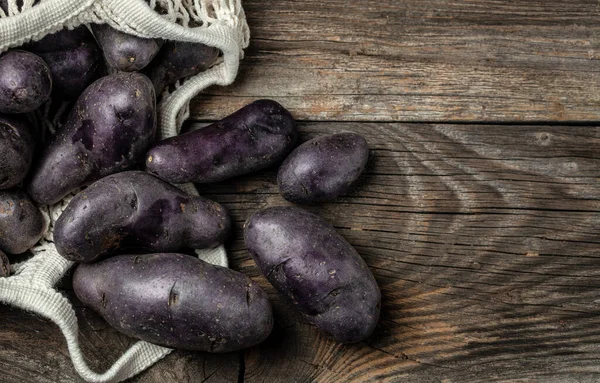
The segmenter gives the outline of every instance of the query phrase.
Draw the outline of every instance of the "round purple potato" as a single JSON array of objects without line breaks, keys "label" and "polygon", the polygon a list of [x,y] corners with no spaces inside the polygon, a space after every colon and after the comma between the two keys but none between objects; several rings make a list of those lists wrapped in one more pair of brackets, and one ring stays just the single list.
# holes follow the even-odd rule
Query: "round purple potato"
[{"label": "round purple potato", "polygon": [[154,85],[158,96],[169,86],[183,78],[195,75],[207,69],[214,64],[220,53],[218,49],[201,44],[185,42],[167,41],[153,62],[148,68],[148,74]]},{"label": "round purple potato", "polygon": [[57,97],[63,99],[74,100],[95,80],[100,76],[102,67],[102,55],[92,35],[84,25],[72,30],[64,29],[56,33],[49,35],[37,42],[28,45],[27,49],[39,55],[49,66],[53,80],[53,94]]},{"label": "round purple potato", "polygon": [[32,162],[34,148],[35,142],[31,134],[29,122],[23,117],[14,115],[0,115],[0,190],[11,188],[22,182],[28,173]]},{"label": "round purple potato", "polygon": [[280,192],[286,200],[297,203],[308,203],[332,201],[338,197],[347,193],[351,187],[357,180],[365,169],[369,155],[369,150],[367,142],[362,136],[352,133],[341,133],[317,137],[307,142],[298,147],[288,156],[279,169],[277,180]]},{"label": "round purple potato", "polygon": [[33,111],[42,105],[50,96],[52,89],[52,80],[50,70],[48,66],[43,59],[32,53],[20,50],[12,50],[0,56],[0,113],[28,113]]},{"label": "round purple potato", "polygon": [[241,273],[225,268],[212,265],[193,257],[180,254],[153,254],[149,255],[121,255],[95,264],[83,264],[77,267],[73,279],[73,287],[77,296],[84,304],[97,312],[113,327],[126,335],[171,348],[219,353],[234,351],[257,345],[267,338],[273,327],[272,310],[266,294],[257,284]]},{"label": "round purple potato", "polygon": [[159,51],[162,45],[162,40],[142,38],[119,31],[106,24],[92,24],[91,28],[98,43],[101,47],[108,65],[112,68],[121,71],[125,71],[129,72],[142,70],[152,61]]},{"label": "round purple potato", "polygon": [[131,171],[111,175],[96,182],[74,197],[55,225],[54,238],[58,252],[67,259],[78,262],[93,262],[106,255],[113,254],[118,250],[123,251],[169,252],[187,248],[205,248],[214,247],[224,242],[229,232],[231,224],[226,210],[222,205],[201,197],[190,196],[179,189],[144,172],[138,171]]},{"label": "round purple potato", "polygon": [[375,279],[364,261],[352,246],[329,224],[319,217],[302,209],[291,207],[276,207],[260,211],[251,216],[245,226],[244,236],[249,252],[269,282],[281,293],[289,298],[298,309],[309,321],[341,343],[357,342],[368,338],[376,326],[379,317],[381,294]]},{"label": "round purple potato", "polygon": [[30,181],[28,189],[32,199],[41,204],[54,204],[79,187],[89,184],[107,175],[126,170],[143,162],[144,154],[153,140],[156,132],[156,98],[152,85],[146,76],[136,73],[119,73],[99,79],[87,88],[77,101],[70,114],[65,125],[58,131],[44,151]]},{"label": "round purple potato", "polygon": [[0,249],[10,254],[21,254],[33,247],[41,238],[46,229],[46,223],[44,218],[39,210],[25,193],[20,190],[13,189],[11,190],[0,191]]},{"label": "round purple potato", "polygon": [[216,123],[195,131],[161,141],[148,152],[146,162],[147,171],[171,183],[183,183],[187,182],[204,183],[216,182],[257,171],[281,162],[292,149],[297,139],[297,131],[294,119],[286,109],[275,101],[267,100],[258,100]]},{"label": "round purple potato", "polygon": [[10,262],[6,254],[0,250],[0,277],[6,277],[10,276],[11,270]]}]

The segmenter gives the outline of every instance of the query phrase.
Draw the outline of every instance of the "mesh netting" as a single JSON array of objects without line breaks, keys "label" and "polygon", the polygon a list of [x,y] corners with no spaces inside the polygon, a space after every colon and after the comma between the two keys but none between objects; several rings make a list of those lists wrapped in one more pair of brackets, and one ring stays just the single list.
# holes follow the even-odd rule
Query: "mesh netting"
[{"label": "mesh netting", "polygon": [[[249,32],[240,0],[4,0],[0,0],[0,52],[36,40],[65,28],[74,28],[83,24],[106,23],[121,31],[142,37],[201,43],[220,49],[223,57],[214,66],[202,73],[179,82],[163,95],[158,108],[159,123],[158,138],[167,138],[178,134],[184,120],[189,117],[189,100],[211,85],[229,85],[236,77],[240,58],[249,41]],[[144,370],[172,351],[140,340],[121,356],[109,370],[103,373],[96,373],[89,368],[79,348],[77,318],[69,301],[53,288],[72,265],[57,253],[52,238],[53,225],[67,205],[72,195],[54,206],[39,207],[47,220],[48,230],[43,239],[32,250],[34,257],[27,261],[13,266],[14,275],[0,280],[0,301],[40,315],[51,320],[59,326],[66,339],[70,355],[76,371],[88,382],[116,382],[124,380]],[[50,103],[29,116],[36,124],[39,137],[58,128],[61,117],[68,109],[68,104],[58,101],[58,109],[51,111]],[[211,263],[227,266],[226,250],[222,247],[196,252],[200,258]],[[198,195],[192,184],[178,185],[188,193]]]}]

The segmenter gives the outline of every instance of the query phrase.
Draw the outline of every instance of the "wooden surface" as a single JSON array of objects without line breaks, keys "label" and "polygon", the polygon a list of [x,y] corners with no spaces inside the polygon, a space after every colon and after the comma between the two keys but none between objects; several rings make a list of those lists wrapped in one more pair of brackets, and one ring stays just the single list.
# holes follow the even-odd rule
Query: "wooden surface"
[{"label": "wooden surface", "polygon": [[444,122],[503,121],[600,121],[600,3],[596,0],[394,0],[283,0],[277,1],[243,0],[252,33],[251,47],[243,64],[237,84],[231,87],[210,89],[192,111],[197,118],[221,119],[224,109],[233,110],[257,98],[270,97],[283,101],[299,119],[311,120]]},{"label": "wooden surface", "polygon": [[[259,208],[288,204],[276,193],[275,169],[200,189],[203,194],[229,207],[234,221],[234,237],[228,244],[232,267],[252,277],[268,291],[275,310],[276,326],[267,342],[248,351],[223,355],[176,352],[131,381],[136,383],[223,382],[597,382],[600,378],[600,95],[599,91],[600,1],[408,0],[404,1],[244,1],[254,38],[237,84],[229,89],[212,88],[194,103],[193,114],[200,120],[218,119],[255,98],[270,97],[282,102],[299,118],[302,141],[323,133],[352,131],[365,135],[372,150],[368,170],[352,193],[336,202],[309,208],[332,223],[364,257],[379,282],[383,295],[381,321],[370,340],[352,345],[339,345],[305,322],[260,274],[245,249],[241,229],[246,218]],[[0,382],[81,383],[72,368],[63,337],[53,324],[7,307],[0,307]],[[83,351],[96,370],[105,370],[132,341],[110,328],[94,314],[78,305]]]}]

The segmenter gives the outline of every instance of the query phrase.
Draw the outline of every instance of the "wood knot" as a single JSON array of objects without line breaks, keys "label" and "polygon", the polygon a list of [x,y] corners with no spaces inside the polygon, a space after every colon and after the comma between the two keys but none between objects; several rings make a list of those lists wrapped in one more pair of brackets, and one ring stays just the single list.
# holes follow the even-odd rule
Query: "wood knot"
[{"label": "wood knot", "polygon": [[543,146],[547,146],[551,144],[551,136],[549,133],[545,132],[541,132],[536,134],[537,141],[539,145]]}]

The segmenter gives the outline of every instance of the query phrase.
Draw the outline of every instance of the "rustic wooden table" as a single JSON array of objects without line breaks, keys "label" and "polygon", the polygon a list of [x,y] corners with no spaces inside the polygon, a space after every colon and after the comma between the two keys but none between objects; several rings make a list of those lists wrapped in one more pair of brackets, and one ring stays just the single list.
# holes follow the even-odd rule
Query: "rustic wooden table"
[{"label": "rustic wooden table", "polygon": [[[332,341],[301,319],[260,275],[241,241],[242,222],[258,208],[287,204],[277,193],[274,170],[202,189],[204,194],[230,208],[235,222],[235,238],[228,244],[232,267],[251,276],[268,291],[275,308],[276,324],[272,337],[259,347],[225,356],[177,351],[132,381],[141,383],[184,382],[487,382],[491,381],[596,382],[600,379],[600,132],[600,8],[599,0],[327,0],[281,1],[246,0],[244,4],[254,38],[234,87],[210,89],[193,104],[193,118],[203,121],[215,120],[258,98],[272,98],[287,106],[300,121],[303,141],[319,134],[349,130],[365,135],[372,149],[372,160],[360,184],[348,198],[310,209],[328,219],[359,250],[375,274],[384,295],[381,321],[370,340],[345,347]],[[71,365],[64,340],[55,325],[17,310],[1,307],[0,382],[80,382]],[[106,369],[132,340],[116,333],[88,310],[79,307],[82,347],[94,369]]]}]

